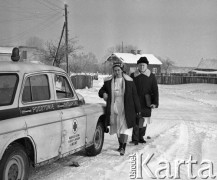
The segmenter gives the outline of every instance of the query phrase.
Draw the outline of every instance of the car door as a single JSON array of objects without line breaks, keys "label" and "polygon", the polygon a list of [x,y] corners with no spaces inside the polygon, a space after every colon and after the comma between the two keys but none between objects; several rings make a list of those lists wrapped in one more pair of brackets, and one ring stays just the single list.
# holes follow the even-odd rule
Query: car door
[{"label": "car door", "polygon": [[29,74],[25,76],[21,93],[19,103],[20,110],[21,114],[25,120],[27,127],[28,136],[32,138],[35,144],[36,151],[37,163],[50,159],[59,155],[60,150],[61,138],[61,112],[57,108],[54,96],[54,90],[51,74],[47,73],[37,73],[33,74]]},{"label": "car door", "polygon": [[54,81],[56,93],[56,98],[57,106],[62,112],[62,121],[61,125],[62,133],[61,150],[61,154],[64,154],[76,149],[80,148],[85,145],[86,131],[86,115],[83,108],[79,105],[79,103],[78,98],[74,89],[67,75],[65,74],[55,74],[54,77]]}]

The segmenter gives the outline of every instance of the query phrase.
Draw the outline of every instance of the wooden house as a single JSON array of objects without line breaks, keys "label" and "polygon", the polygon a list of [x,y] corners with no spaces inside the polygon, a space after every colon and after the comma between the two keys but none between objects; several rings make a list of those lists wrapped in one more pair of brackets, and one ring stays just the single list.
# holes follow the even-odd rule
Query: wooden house
[{"label": "wooden house", "polygon": [[161,72],[161,68],[162,62],[158,59],[152,54],[144,54],[126,53],[114,53],[109,56],[106,61],[112,63],[117,61],[121,61],[123,63],[125,68],[124,69],[128,75],[129,74],[133,73],[136,70],[137,66],[137,61],[138,61],[140,57],[145,57],[147,58],[149,62],[148,69],[150,69],[153,73],[158,74],[162,73]]}]

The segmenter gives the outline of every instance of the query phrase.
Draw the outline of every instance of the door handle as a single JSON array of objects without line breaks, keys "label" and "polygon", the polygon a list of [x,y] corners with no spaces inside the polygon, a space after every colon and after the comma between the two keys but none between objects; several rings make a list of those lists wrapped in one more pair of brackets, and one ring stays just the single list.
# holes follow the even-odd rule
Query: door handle
[{"label": "door handle", "polygon": [[31,109],[27,109],[29,110],[22,110],[22,114],[31,113],[32,112]]},{"label": "door handle", "polygon": [[64,104],[60,104],[59,103],[58,108],[64,108]]}]

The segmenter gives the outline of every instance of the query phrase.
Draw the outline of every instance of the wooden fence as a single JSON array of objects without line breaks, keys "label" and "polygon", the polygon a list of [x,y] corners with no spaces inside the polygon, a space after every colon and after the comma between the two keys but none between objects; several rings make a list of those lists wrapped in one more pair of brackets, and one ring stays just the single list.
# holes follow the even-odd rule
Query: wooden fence
[{"label": "wooden fence", "polygon": [[196,83],[206,83],[217,84],[217,77],[215,76],[195,76],[183,74],[184,75],[178,74],[180,75],[168,75],[163,74],[159,75],[155,75],[157,80],[158,84],[179,84]]}]

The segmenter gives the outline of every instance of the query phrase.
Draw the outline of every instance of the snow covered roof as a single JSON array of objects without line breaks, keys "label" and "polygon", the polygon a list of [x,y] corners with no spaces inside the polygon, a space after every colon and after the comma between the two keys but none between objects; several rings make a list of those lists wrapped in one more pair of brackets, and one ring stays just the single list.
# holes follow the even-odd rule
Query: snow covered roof
[{"label": "snow covered roof", "polygon": [[197,74],[217,74],[217,71],[203,71],[197,70],[193,70],[189,72],[195,72]]},{"label": "snow covered roof", "polygon": [[137,64],[137,60],[138,61],[140,57],[146,57],[148,59],[149,63],[149,64],[153,64],[160,65],[163,63],[152,54],[140,54],[124,53],[114,53],[107,59],[108,61],[111,56],[115,56],[120,59],[123,63],[130,64]]},{"label": "snow covered roof", "polygon": [[217,70],[217,59],[201,59],[200,63],[199,63],[197,68],[195,69],[206,69]]},{"label": "snow covered roof", "polygon": [[194,67],[185,67],[171,66],[168,70],[169,73],[188,73],[188,72],[193,70],[194,69],[196,68]]},{"label": "snow covered roof", "polygon": [[0,54],[11,54],[13,49],[13,47],[0,47]]}]

